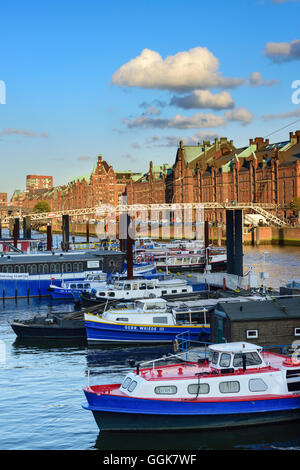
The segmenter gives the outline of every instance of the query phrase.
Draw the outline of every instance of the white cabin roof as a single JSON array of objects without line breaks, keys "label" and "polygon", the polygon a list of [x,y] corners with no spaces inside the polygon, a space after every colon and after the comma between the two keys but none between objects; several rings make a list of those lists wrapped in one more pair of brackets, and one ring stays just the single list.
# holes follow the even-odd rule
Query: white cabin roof
[{"label": "white cabin roof", "polygon": [[260,346],[245,342],[233,342],[229,343],[223,343],[211,345],[209,345],[209,349],[213,351],[221,352],[234,353],[241,353],[246,352],[261,351],[263,348]]}]

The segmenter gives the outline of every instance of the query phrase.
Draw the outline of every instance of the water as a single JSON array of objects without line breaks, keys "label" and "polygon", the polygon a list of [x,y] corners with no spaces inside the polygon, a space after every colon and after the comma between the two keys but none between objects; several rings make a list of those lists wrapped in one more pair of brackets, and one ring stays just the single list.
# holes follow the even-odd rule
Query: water
[{"label": "water", "polygon": [[[90,383],[103,383],[120,382],[129,369],[125,360],[133,356],[138,360],[150,359],[171,351],[171,346],[159,347],[155,346],[136,349],[126,348],[90,348],[85,344],[41,343],[18,342],[9,324],[16,318],[23,319],[31,317],[35,314],[73,310],[73,304],[41,299],[22,299],[17,301],[9,300],[0,304],[0,367],[1,398],[0,403],[0,450],[86,450],[90,449],[109,450],[209,450],[240,449],[249,450],[300,449],[300,438],[299,423],[271,425],[228,431],[119,434],[100,433],[91,412],[82,409],[85,399],[82,389],[88,382],[88,368],[90,371]],[[276,287],[293,279],[300,279],[300,248],[245,247],[244,265],[255,265],[259,271],[263,270],[263,252],[269,251],[265,256],[265,269],[271,274],[267,284]]]}]

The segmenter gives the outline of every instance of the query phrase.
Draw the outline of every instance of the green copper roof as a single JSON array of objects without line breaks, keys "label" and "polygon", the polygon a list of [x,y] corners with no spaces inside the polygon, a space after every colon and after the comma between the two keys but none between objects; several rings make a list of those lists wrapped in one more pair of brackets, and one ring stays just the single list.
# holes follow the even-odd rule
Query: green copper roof
[{"label": "green copper roof", "polygon": [[185,159],[186,163],[189,163],[204,154],[204,147],[200,146],[183,146],[184,154]]}]

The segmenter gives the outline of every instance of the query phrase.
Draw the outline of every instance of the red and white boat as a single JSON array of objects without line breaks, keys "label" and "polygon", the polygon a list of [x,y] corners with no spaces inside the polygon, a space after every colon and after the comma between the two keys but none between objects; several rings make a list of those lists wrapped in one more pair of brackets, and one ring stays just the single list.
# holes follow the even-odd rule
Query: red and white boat
[{"label": "red and white boat", "polygon": [[82,407],[92,412],[99,428],[108,431],[141,431],[205,429],[227,428],[296,420],[300,420],[300,360],[265,351],[259,346],[250,343],[236,342],[209,345],[210,358],[195,362],[183,362],[171,365],[157,366],[154,362],[146,367],[138,366],[136,370],[129,372],[125,377],[122,383],[90,386],[86,387],[84,391],[88,404]]}]

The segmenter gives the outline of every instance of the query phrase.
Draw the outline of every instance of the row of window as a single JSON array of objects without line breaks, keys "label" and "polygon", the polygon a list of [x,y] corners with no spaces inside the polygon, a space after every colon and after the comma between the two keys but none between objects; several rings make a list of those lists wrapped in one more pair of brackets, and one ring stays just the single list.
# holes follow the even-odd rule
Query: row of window
[{"label": "row of window", "polygon": [[[189,384],[187,388],[187,392],[192,395],[209,394],[210,392],[210,387],[208,383],[195,383],[193,384]],[[240,385],[239,381],[225,381],[219,383],[219,389],[220,393],[238,393],[240,390]],[[261,392],[265,391],[269,388],[262,378],[254,378],[248,380],[248,387],[250,392]],[[177,386],[173,385],[165,386],[158,386],[154,388],[155,394],[162,395],[173,395],[177,393]],[[132,392],[137,386],[137,381],[130,379],[132,378],[127,377],[121,387],[128,390],[128,392]]]},{"label": "row of window", "polygon": [[68,262],[69,263],[54,263],[46,264],[39,263],[41,264],[15,265],[5,265],[0,268],[0,272],[5,273],[22,273],[37,274],[60,273],[83,272],[83,262],[76,262],[72,263]]}]

